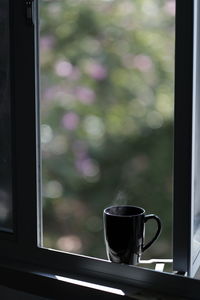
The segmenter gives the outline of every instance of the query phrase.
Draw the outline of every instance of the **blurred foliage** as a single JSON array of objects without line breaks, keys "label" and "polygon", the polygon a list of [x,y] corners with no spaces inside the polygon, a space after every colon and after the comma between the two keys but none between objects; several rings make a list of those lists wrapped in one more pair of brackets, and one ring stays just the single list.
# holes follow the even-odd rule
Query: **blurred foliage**
[{"label": "blurred foliage", "polygon": [[[175,4],[174,0],[99,0],[61,0],[57,1],[43,0],[40,5],[41,34],[40,39],[41,87],[41,133],[43,168],[44,246],[81,254],[105,258],[102,217],[103,209],[112,204],[130,204],[144,207],[147,213],[156,213],[162,218],[163,232],[159,239],[143,257],[171,257],[172,207],[172,164],[173,112],[174,24]],[[155,233],[154,225],[147,224],[147,239]]]}]

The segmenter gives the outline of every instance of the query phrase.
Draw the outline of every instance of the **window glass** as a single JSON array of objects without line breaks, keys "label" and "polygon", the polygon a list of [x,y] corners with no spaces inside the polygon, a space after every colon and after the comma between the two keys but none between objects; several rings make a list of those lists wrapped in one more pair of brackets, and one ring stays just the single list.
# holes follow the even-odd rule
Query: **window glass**
[{"label": "window glass", "polygon": [[0,2],[0,38],[1,42],[0,53],[0,141],[1,139],[0,146],[0,230],[8,231],[12,230],[12,199],[11,176],[11,123],[10,100],[10,74],[9,67],[10,69],[9,52],[9,1],[4,0]]},{"label": "window glass", "polygon": [[194,210],[193,231],[193,243],[192,247],[193,253],[192,261],[195,262],[195,260],[200,250],[200,204],[199,197],[200,193],[199,176],[199,168],[200,160],[199,156],[200,144],[198,133],[199,123],[199,115],[200,111],[199,98],[198,100],[199,94],[199,90],[196,96],[195,102],[194,104],[195,108],[194,113],[194,135],[193,148],[194,146],[193,155],[194,155],[193,160],[194,160],[193,165],[193,192]]},{"label": "window glass", "polygon": [[[172,205],[173,92],[175,0],[75,0],[63,0],[61,1],[40,1],[40,62],[41,84],[41,131],[43,210],[44,247],[52,248],[95,257],[106,258],[103,233],[102,212],[105,207],[115,204],[129,204],[143,207],[147,213],[154,213],[161,217],[163,227],[162,234],[157,242],[144,254],[143,258],[171,258]],[[155,230],[153,223],[146,234],[149,241]]]},{"label": "window glass", "polygon": [[200,103],[199,98],[200,94],[199,85],[198,83],[200,74],[199,57],[198,53],[200,48],[199,35],[199,15],[200,7],[198,2],[195,2],[195,9],[196,17],[195,15],[194,37],[194,43],[195,47],[194,56],[194,73],[193,80],[194,78],[193,89],[193,150],[192,179],[192,190],[193,212],[193,230],[192,235],[193,233],[192,246],[192,263],[195,263],[200,250],[200,203],[199,199],[200,195],[199,172],[200,158],[199,154],[200,148],[199,131],[200,125],[200,121],[199,117],[200,113]]}]

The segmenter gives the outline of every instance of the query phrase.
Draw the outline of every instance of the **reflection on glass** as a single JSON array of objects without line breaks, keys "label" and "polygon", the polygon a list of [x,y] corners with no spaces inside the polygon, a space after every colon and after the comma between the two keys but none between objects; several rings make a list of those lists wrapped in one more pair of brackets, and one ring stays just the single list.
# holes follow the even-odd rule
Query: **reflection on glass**
[{"label": "reflection on glass", "polygon": [[[113,204],[130,204],[142,206],[148,211],[159,215],[163,223],[163,232],[159,240],[146,254],[146,258],[171,257],[171,204],[173,93],[174,24],[175,8],[175,0],[124,0],[97,1],[85,0],[77,1],[63,0],[61,1],[41,1],[40,6],[40,19],[41,23],[40,42],[41,86],[41,134],[43,169],[43,204],[44,246],[76,253],[104,258],[106,257],[103,234],[102,213],[104,208]],[[153,224],[149,234],[154,235]]]},{"label": "reflection on glass", "polygon": [[198,134],[199,122],[199,118],[200,108],[199,101],[196,101],[195,110],[195,122],[196,120],[195,128],[195,132],[194,153],[194,158],[193,158],[195,163],[193,167],[194,169],[194,181],[193,192],[194,210],[194,214],[193,235],[193,249],[192,247],[193,253],[193,263],[200,250],[200,197],[199,199],[200,193],[199,170],[200,160],[199,154],[200,146],[200,142]]},{"label": "reflection on glass", "polygon": [[[192,182],[193,184],[192,188],[193,192],[193,211],[194,215],[193,226],[193,243],[192,247],[193,253],[192,252],[193,257],[192,258],[193,262],[194,262],[200,250],[200,176],[199,172],[200,160],[200,141],[199,137],[200,119],[199,120],[200,113],[199,90],[199,86],[198,82],[200,69],[199,71],[199,64],[200,63],[196,62],[196,72],[194,80],[195,80],[194,94],[193,121],[193,178]],[[199,45],[196,48],[199,49]],[[197,51],[198,54],[198,50]]]},{"label": "reflection on glass", "polygon": [[0,38],[1,42],[0,53],[0,141],[1,139],[0,148],[0,230],[8,231],[12,231],[12,199],[11,176],[11,130],[10,99],[10,95],[9,91],[10,87],[9,72],[9,12],[9,1],[4,0],[0,2]]}]

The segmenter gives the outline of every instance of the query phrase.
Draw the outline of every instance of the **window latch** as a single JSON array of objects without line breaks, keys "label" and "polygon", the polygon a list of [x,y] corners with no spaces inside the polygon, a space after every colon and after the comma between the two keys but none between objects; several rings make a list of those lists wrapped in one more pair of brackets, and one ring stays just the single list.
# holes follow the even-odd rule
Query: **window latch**
[{"label": "window latch", "polygon": [[25,1],[26,13],[26,20],[28,25],[32,25],[34,24],[33,19],[33,4],[34,0],[27,0]]}]

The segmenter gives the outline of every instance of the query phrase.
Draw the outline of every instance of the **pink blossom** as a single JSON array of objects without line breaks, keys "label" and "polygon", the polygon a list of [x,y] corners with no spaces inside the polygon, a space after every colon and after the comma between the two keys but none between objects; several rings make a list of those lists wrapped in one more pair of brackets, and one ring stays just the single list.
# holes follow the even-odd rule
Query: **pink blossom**
[{"label": "pink blossom", "polygon": [[83,103],[85,104],[89,104],[93,103],[95,98],[95,95],[94,91],[88,88],[83,86],[80,86],[76,88],[75,93],[76,97]]},{"label": "pink blossom", "polygon": [[175,12],[176,8],[175,0],[168,0],[165,5],[164,8],[167,13],[172,16],[175,16]]},{"label": "pink blossom", "polygon": [[43,92],[42,99],[47,100],[51,100],[56,96],[60,89],[58,86],[53,86],[46,88]]},{"label": "pink blossom", "polygon": [[73,70],[73,67],[71,63],[67,61],[63,60],[64,61],[58,61],[55,65],[55,71],[58,76],[63,77],[67,77],[71,75]]},{"label": "pink blossom", "polygon": [[72,71],[70,75],[70,79],[73,80],[78,80],[81,76],[80,70],[76,67],[73,67]]},{"label": "pink blossom", "polygon": [[101,64],[97,62],[89,62],[86,66],[86,72],[93,78],[97,80],[102,80],[106,78],[107,76],[107,71],[106,67]]},{"label": "pink blossom", "polygon": [[78,159],[88,158],[87,157],[87,143],[84,141],[80,140],[76,140],[73,144],[73,147],[74,153]]},{"label": "pink blossom", "polygon": [[42,100],[46,101],[50,101],[56,99],[65,99],[65,101],[70,101],[71,97],[73,96],[71,91],[68,89],[64,87],[57,85],[59,86],[52,86],[47,88],[42,91]]},{"label": "pink blossom", "polygon": [[152,61],[150,57],[142,54],[135,56],[133,60],[133,67],[134,67],[141,71],[142,72],[147,72],[151,69],[153,65]]},{"label": "pink blossom", "polygon": [[69,112],[64,115],[62,119],[62,123],[63,127],[69,130],[75,130],[77,127],[79,123],[79,117],[76,113],[72,112]]},{"label": "pink blossom", "polygon": [[99,172],[99,168],[97,162],[92,159],[88,158],[86,159],[80,159],[76,161],[76,166],[80,173],[85,176],[90,177],[96,176]]},{"label": "pink blossom", "polygon": [[46,51],[51,50],[54,45],[55,41],[54,37],[49,35],[45,36],[42,36],[40,39],[40,47],[41,51]]}]

